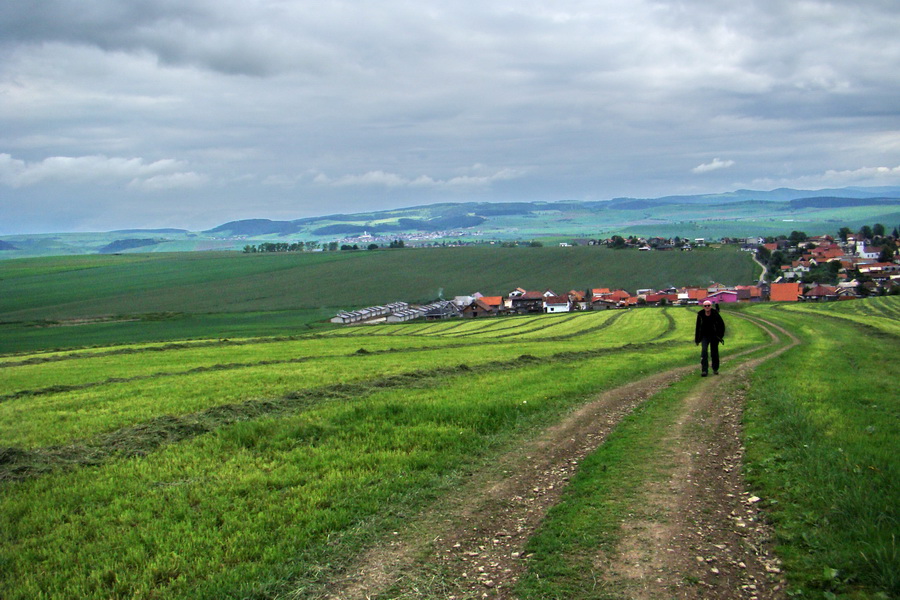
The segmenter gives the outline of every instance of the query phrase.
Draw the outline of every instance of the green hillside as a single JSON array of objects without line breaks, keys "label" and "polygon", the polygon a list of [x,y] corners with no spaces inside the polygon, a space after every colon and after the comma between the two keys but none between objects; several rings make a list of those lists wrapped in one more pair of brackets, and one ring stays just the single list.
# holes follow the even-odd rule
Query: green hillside
[{"label": "green hillside", "polygon": [[713,281],[729,284],[752,284],[758,274],[749,254],[729,248],[689,252],[657,252],[617,251],[598,247],[538,248],[459,247],[414,250],[284,254],[184,253],[96,257],[89,260],[63,258],[5,262],[0,265],[1,290],[0,313],[5,320],[50,319],[172,311],[183,312],[229,312],[359,306],[401,300],[414,302],[479,292],[488,295],[506,294],[517,287],[563,292],[591,287],[636,288],[707,284]]},{"label": "green hillside", "polygon": [[202,232],[173,229],[138,230],[86,233],[50,233],[4,236],[0,241],[0,259],[102,253],[158,253],[196,251],[235,250],[268,242],[322,244],[333,242],[366,245],[373,242],[386,247],[397,236],[419,246],[458,240],[474,242],[544,239],[606,238],[615,235],[657,236],[716,239],[724,237],[779,236],[798,229],[811,234],[835,234],[842,225],[853,229],[879,222],[892,228],[900,222],[900,188],[854,189],[839,190],[775,190],[771,192],[740,190],[734,193],[645,199],[623,198],[606,201],[518,202],[492,203],[485,202],[445,203],[353,214],[337,214],[282,221],[258,218],[227,222]]},{"label": "green hillside", "polygon": [[[264,254],[222,253],[183,253],[25,259],[0,262],[0,326],[4,334],[0,352],[26,348],[71,346],[73,337],[90,336],[81,343],[103,343],[118,328],[129,328],[139,340],[170,339],[186,328],[189,337],[240,335],[244,320],[260,321],[260,313],[279,312],[270,333],[285,332],[327,319],[339,310],[398,301],[422,302],[479,292],[485,295],[505,295],[518,287],[561,292],[592,287],[623,288],[629,290],[718,282],[726,284],[750,284],[760,275],[749,254],[730,248],[700,250],[692,252],[643,252],[592,247],[468,247],[347,252]],[[112,324],[105,320],[62,329],[45,327],[47,320],[66,321],[113,316],[121,321],[136,316],[139,320]],[[111,332],[91,340],[90,333],[103,330]]]}]

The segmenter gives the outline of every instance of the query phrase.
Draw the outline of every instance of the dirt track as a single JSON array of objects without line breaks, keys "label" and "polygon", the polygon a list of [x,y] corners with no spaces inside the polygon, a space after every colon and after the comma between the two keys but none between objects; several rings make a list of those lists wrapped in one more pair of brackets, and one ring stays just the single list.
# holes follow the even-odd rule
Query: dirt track
[{"label": "dirt track", "polygon": [[[699,380],[684,401],[671,429],[661,433],[665,450],[675,465],[668,480],[647,485],[639,502],[643,508],[622,524],[622,539],[616,556],[597,555],[596,563],[603,579],[597,584],[615,598],[721,598],[770,599],[783,597],[780,568],[770,553],[768,528],[758,517],[755,498],[746,491],[741,468],[743,453],[740,438],[740,423],[748,377],[759,363],[778,355],[783,349],[729,368],[725,363],[721,375]],[[403,590],[401,598],[514,598],[511,589],[526,566],[522,550],[550,507],[557,503],[566,484],[584,457],[599,447],[621,419],[647,398],[681,378],[696,376],[697,367],[672,370],[608,391],[526,445],[509,453],[397,535],[392,543],[373,548],[342,581],[335,582],[326,598],[348,600],[399,597],[382,593],[391,585]]]}]

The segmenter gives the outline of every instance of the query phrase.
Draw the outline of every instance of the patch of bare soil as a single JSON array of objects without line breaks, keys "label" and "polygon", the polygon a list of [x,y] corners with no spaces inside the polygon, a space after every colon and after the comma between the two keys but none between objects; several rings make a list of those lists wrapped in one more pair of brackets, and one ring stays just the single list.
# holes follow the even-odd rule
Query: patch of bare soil
[{"label": "patch of bare soil", "polygon": [[[540,437],[510,452],[395,536],[391,543],[372,548],[341,580],[333,581],[325,597],[334,600],[364,600],[380,598],[444,598],[448,599],[513,598],[512,589],[525,567],[524,545],[534,533],[549,508],[556,504],[582,459],[596,449],[621,420],[640,403],[697,368],[690,366],[655,375],[607,392],[543,433]],[[615,556],[597,556],[597,563],[605,574],[604,588],[623,598],[781,598],[782,587],[778,565],[768,550],[769,533],[756,512],[757,499],[747,494],[741,473],[740,421],[747,376],[761,359],[703,381],[686,401],[673,429],[663,434],[674,464],[669,480],[648,484],[631,520],[623,524],[622,550]]]}]

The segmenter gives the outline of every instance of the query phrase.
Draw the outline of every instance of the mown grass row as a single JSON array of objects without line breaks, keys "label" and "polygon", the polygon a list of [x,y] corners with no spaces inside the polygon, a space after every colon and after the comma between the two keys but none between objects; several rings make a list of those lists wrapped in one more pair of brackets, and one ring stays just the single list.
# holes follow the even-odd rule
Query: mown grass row
[{"label": "mown grass row", "polygon": [[521,367],[443,378],[311,406],[297,413],[234,423],[141,457],[123,458],[94,467],[52,472],[34,480],[9,483],[0,488],[0,564],[4,565],[0,593],[4,598],[64,597],[97,598],[117,597],[174,598],[270,597],[287,589],[313,589],[365,545],[395,527],[402,515],[419,509],[498,448],[604,388],[621,384],[641,374],[685,363],[694,350],[685,346],[647,357],[639,349],[565,361],[523,361]]},{"label": "mown grass row", "polygon": [[[56,359],[49,359],[45,355],[25,356],[0,366],[3,377],[0,383],[0,397],[30,389],[37,389],[48,386],[73,386],[91,383],[101,383],[111,379],[166,375],[233,365],[252,367],[278,361],[286,362],[352,355],[363,346],[358,340],[309,337],[291,340],[259,339],[243,342],[183,345],[172,347],[147,346],[134,348],[128,351],[68,353]],[[454,343],[440,338],[402,337],[387,343],[368,345],[372,351],[397,351],[448,347]]]},{"label": "mown grass row", "polygon": [[801,304],[782,306],[783,310],[849,321],[873,332],[880,332],[892,336],[900,336],[900,302],[887,297],[869,299],[865,302],[850,302],[819,304]]},{"label": "mown grass row", "polygon": [[[444,347],[440,336],[435,336],[434,343],[422,346],[420,337],[407,340],[410,345],[404,348],[404,338],[372,336],[363,344],[357,338],[351,343],[338,339],[327,352],[322,340],[308,340],[312,350],[304,350],[304,341],[231,347],[227,346],[193,348],[147,353],[148,367],[134,367],[141,376],[117,382],[144,353],[94,356],[41,365],[26,365],[4,369],[17,390],[28,383],[29,375],[43,386],[34,388],[35,395],[20,395],[0,402],[0,437],[4,445],[28,448],[67,443],[164,415],[180,415],[196,412],[212,406],[268,398],[277,398],[294,391],[457,365],[472,366],[512,360],[524,353],[542,358],[566,351],[589,351],[619,347],[629,343],[646,343],[664,331],[669,320],[660,311],[637,311],[618,327],[578,338],[577,342],[532,340],[528,341],[460,344]],[[257,362],[214,364],[218,353],[232,360],[241,352],[254,355]],[[756,343],[757,338],[742,335],[745,344]],[[521,321],[526,329],[540,317]],[[74,385],[56,392],[51,385]],[[94,385],[78,388],[77,384],[92,381]],[[177,364],[182,371],[155,370],[173,368]],[[327,355],[329,350],[348,354]],[[300,362],[291,355],[309,358]],[[689,344],[686,333],[680,341]]]},{"label": "mown grass row", "polygon": [[[3,439],[17,435],[22,446],[44,451],[52,443],[107,443],[108,454],[43,472],[40,476],[0,483],[0,596],[7,598],[58,597],[101,598],[116,597],[171,598],[271,597],[288,590],[310,596],[357,553],[397,528],[404,515],[413,514],[518,437],[545,425],[593,394],[641,376],[696,361],[691,312],[636,311],[617,336],[617,325],[573,337],[491,342],[475,339],[468,346],[452,338],[453,348],[412,347],[403,352],[382,352],[404,341],[392,336],[355,337],[345,348],[372,348],[368,353],[321,357],[299,365],[261,365],[228,371],[105,384],[89,391],[21,398],[0,404],[0,409],[17,406],[21,411],[6,414]],[[728,351],[759,344],[765,337],[744,320],[732,319],[735,342]],[[222,346],[165,350],[159,354],[209,360],[208,350],[236,350]],[[156,441],[129,449],[143,434]],[[258,346],[284,352],[280,341]],[[159,433],[150,429],[158,422],[172,427]],[[645,342],[624,347],[631,337]],[[59,362],[77,367],[79,358]],[[104,356],[134,359],[129,353]]]}]

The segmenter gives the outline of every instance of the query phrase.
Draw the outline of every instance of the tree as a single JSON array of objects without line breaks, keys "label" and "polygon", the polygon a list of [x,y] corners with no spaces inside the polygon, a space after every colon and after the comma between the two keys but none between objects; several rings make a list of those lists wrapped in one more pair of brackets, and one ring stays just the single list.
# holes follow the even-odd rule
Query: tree
[{"label": "tree", "polygon": [[885,226],[877,222],[872,228],[873,236],[882,237],[885,235]]},{"label": "tree", "polygon": [[848,227],[841,227],[838,231],[838,237],[842,239],[840,240],[845,243],[847,242],[847,239],[853,231]]},{"label": "tree", "polygon": [[879,262],[892,262],[895,255],[895,251],[890,245],[886,245],[882,247],[879,257]]},{"label": "tree", "polygon": [[621,236],[617,235],[613,235],[610,241],[610,247],[617,249],[625,248],[626,244],[625,239]]},{"label": "tree", "polygon": [[792,231],[788,239],[795,245],[802,242],[806,241],[807,237],[806,233],[801,231]]},{"label": "tree", "polygon": [[532,247],[543,247],[543,243],[539,241],[535,240],[534,240],[530,242],[529,246]]},{"label": "tree", "polygon": [[377,250],[379,247],[379,245],[375,243],[371,243],[367,248],[369,250]]},{"label": "tree", "polygon": [[868,240],[873,237],[873,229],[867,225],[862,227],[860,234],[863,239]]}]

